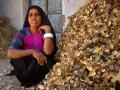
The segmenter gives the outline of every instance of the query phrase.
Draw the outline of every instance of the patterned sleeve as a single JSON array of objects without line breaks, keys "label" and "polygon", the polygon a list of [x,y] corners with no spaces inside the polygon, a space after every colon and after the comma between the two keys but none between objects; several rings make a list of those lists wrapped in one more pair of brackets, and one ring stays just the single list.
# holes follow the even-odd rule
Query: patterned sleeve
[{"label": "patterned sleeve", "polygon": [[23,43],[23,37],[22,33],[18,32],[17,32],[9,48],[22,49],[24,48]]}]

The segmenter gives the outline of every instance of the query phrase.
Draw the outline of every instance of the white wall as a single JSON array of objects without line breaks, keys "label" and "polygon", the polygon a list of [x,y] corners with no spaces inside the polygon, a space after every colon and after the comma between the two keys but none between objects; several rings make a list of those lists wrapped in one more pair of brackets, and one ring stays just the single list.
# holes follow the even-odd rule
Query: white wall
[{"label": "white wall", "polygon": [[26,8],[24,3],[28,4],[25,2],[27,0],[2,0],[3,2],[3,7],[4,11],[3,9],[4,13],[4,17],[5,16],[9,17],[12,25],[16,28],[20,30],[22,28],[24,20],[24,15],[25,17],[24,12],[24,8]]},{"label": "white wall", "polygon": [[85,5],[87,1],[85,0],[62,0],[62,14],[64,15],[65,19],[64,20],[64,24],[63,28],[64,30],[69,21],[68,17],[75,13],[80,7],[80,6],[84,6]]}]

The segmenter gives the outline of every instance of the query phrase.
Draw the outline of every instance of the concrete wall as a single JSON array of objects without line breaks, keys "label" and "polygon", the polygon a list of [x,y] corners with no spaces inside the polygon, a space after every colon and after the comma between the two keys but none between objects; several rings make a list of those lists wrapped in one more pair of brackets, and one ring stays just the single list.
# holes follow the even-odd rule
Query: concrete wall
[{"label": "concrete wall", "polygon": [[25,6],[25,2],[27,5],[27,1],[26,3],[27,0],[2,0],[3,2],[2,1],[3,5],[2,8],[3,6],[3,14],[4,12],[3,16],[6,16],[10,18],[11,23],[15,28],[20,29],[22,28],[25,15],[24,15],[26,7]]},{"label": "concrete wall", "polygon": [[80,7],[85,5],[87,2],[86,0],[62,0],[62,13],[64,16],[64,24],[63,28],[64,30],[69,21],[68,17],[75,13]]}]

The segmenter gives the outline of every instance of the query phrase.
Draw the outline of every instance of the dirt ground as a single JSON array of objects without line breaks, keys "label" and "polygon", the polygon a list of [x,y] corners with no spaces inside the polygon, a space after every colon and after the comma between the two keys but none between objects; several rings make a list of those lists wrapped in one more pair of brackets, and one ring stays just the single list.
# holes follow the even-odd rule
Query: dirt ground
[{"label": "dirt ground", "polygon": [[11,71],[9,70],[12,70],[13,69],[9,62],[10,61],[4,58],[3,58],[1,59],[0,60],[0,90],[38,90],[36,86],[28,88],[23,88],[25,87],[20,86],[20,82],[17,80],[15,76],[7,76],[5,75]]}]

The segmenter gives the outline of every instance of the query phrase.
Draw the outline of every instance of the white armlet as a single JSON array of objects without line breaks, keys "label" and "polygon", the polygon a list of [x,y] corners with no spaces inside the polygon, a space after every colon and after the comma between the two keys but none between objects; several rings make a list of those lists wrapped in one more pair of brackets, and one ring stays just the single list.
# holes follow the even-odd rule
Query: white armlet
[{"label": "white armlet", "polygon": [[45,33],[44,36],[44,38],[49,38],[47,37],[53,38],[53,34],[51,33]]}]

